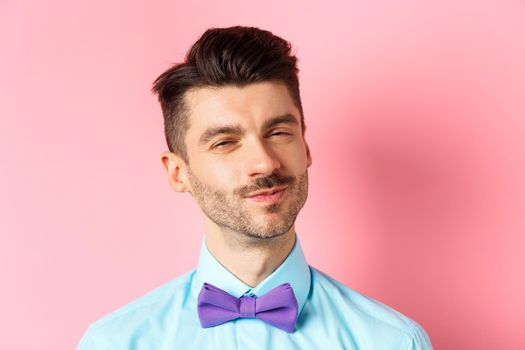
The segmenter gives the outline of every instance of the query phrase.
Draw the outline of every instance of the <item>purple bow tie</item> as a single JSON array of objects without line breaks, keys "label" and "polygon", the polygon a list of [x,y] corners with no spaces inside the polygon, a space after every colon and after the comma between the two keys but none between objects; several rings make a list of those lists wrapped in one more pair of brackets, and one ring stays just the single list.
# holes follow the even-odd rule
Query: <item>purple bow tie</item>
[{"label": "purple bow tie", "polygon": [[203,328],[212,327],[239,318],[256,318],[266,322],[289,333],[293,331],[295,326],[298,314],[298,306],[296,298],[290,283],[285,283],[278,286],[260,297],[244,296],[237,298],[220,289],[208,283],[204,283],[202,288],[198,297],[198,314]]}]

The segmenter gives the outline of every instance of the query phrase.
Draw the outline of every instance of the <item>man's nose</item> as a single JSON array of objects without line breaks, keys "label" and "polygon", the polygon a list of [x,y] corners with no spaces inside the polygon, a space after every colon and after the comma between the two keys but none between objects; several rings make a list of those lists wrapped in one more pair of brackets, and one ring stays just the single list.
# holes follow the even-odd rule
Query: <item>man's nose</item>
[{"label": "man's nose", "polygon": [[246,159],[247,175],[250,177],[262,177],[271,175],[275,170],[280,168],[281,166],[280,162],[276,155],[269,145],[265,144],[264,140],[254,140],[249,143],[246,149]]}]

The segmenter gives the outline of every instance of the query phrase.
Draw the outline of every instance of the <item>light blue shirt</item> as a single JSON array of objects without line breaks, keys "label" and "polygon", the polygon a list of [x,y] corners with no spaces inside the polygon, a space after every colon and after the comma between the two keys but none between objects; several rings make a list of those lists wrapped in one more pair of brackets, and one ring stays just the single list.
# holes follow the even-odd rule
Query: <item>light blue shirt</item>
[{"label": "light blue shirt", "polygon": [[[307,264],[297,236],[295,244],[287,259],[269,276],[254,288],[248,286],[223,267],[208,250],[204,238],[197,268],[179,277],[91,324],[78,345],[77,350],[102,350],[131,349],[135,350],[212,349],[317,349],[337,349],[396,350],[433,349],[428,336],[420,325],[393,309],[353,290]],[[298,302],[299,314],[295,329],[291,334],[254,318],[242,318],[209,328],[202,328],[197,314],[197,298],[204,282],[211,283],[238,298],[249,293],[259,296],[285,282],[290,282]]]}]

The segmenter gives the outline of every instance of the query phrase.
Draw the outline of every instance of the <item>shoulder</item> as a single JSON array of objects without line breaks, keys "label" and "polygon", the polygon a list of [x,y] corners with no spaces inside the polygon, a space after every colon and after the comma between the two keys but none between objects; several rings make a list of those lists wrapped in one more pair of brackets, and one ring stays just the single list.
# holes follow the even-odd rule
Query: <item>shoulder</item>
[{"label": "shoulder", "polygon": [[[340,320],[342,325],[352,325],[352,329],[359,329],[360,336],[370,336],[369,342],[378,337],[385,338],[391,338],[393,342],[400,344],[400,349],[432,349],[428,336],[421,326],[415,321],[389,306],[384,304],[353,289],[336,280],[320,270],[310,266],[312,274],[312,297],[316,300],[335,317]],[[422,346],[409,345],[420,342]]]},{"label": "shoulder", "polygon": [[406,328],[412,321],[407,317],[390,307],[351,288],[336,280],[327,274],[313,267],[310,267],[312,272],[312,286],[315,292],[321,295],[319,297],[327,296],[339,309],[356,314],[364,318],[371,318],[378,322],[382,323],[401,330]]},{"label": "shoulder", "polygon": [[90,324],[82,339],[77,349],[91,349],[90,344],[106,342],[110,338],[114,339],[121,334],[129,334],[141,329],[146,329],[163,317],[170,311],[175,311],[176,307],[181,307],[185,299],[189,293],[190,283],[196,270],[192,270],[162,285],[142,296],[110,313]]}]

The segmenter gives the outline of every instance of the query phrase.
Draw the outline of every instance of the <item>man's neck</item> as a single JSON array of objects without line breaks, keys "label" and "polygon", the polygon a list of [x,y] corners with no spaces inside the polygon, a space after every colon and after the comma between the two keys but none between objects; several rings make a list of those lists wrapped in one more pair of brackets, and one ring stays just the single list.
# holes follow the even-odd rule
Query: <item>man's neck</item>
[{"label": "man's neck", "polygon": [[206,242],[209,252],[228,270],[240,280],[252,288],[255,287],[278,268],[286,259],[293,248],[296,237],[294,225],[289,231],[278,237],[262,240],[245,236],[207,227],[206,232]]}]

